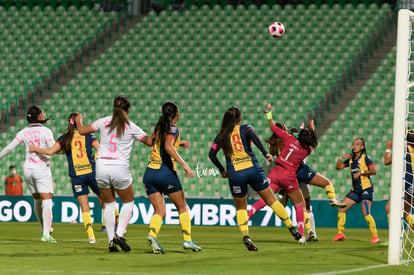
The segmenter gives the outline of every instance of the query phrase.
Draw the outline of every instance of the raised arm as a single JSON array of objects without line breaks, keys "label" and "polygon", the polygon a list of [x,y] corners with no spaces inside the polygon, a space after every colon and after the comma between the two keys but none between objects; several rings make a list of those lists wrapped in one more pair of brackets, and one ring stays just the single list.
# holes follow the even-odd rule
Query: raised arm
[{"label": "raised arm", "polygon": [[271,105],[270,103],[264,108],[264,112],[268,121],[270,128],[271,128],[276,125],[275,124],[272,117]]},{"label": "raised arm", "polygon": [[353,157],[349,154],[342,154],[340,158],[339,157],[336,163],[336,170],[339,170],[344,168],[347,166],[342,162],[348,159],[352,158]]},{"label": "raised arm", "polygon": [[81,135],[84,135],[96,132],[92,125],[84,126],[83,123],[82,115],[80,113],[77,117],[76,115],[76,125],[78,130]]}]

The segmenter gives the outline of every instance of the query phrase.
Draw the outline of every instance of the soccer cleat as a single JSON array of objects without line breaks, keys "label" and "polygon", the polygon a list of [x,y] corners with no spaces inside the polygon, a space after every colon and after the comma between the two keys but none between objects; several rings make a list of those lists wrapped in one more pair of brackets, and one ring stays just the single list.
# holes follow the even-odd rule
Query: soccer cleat
[{"label": "soccer cleat", "polygon": [[246,247],[249,251],[257,251],[258,249],[251,239],[250,238],[249,236],[244,236],[243,238],[243,242]]},{"label": "soccer cleat", "polygon": [[334,239],[331,240],[334,241],[344,241],[345,239],[345,235],[343,234],[337,234]]},{"label": "soccer cleat", "polygon": [[298,241],[299,244],[301,244],[305,245],[306,244],[306,240],[305,237],[302,236]]},{"label": "soccer cleat", "polygon": [[370,242],[373,243],[380,243],[380,241],[379,237],[376,236],[372,238]]},{"label": "soccer cleat", "polygon": [[126,240],[122,237],[120,237],[116,235],[115,236],[113,239],[113,243],[121,247],[122,251],[127,252],[128,252],[132,249],[130,247],[126,242]]},{"label": "soccer cleat", "polygon": [[332,207],[345,208],[346,206],[346,204],[335,199],[330,199],[329,203],[331,207],[332,205]]},{"label": "soccer cleat", "polygon": [[107,232],[106,227],[105,226],[101,226],[100,232]]},{"label": "soccer cleat", "polygon": [[96,244],[96,239],[95,238],[91,238],[88,240],[88,244]]},{"label": "soccer cleat", "polygon": [[148,235],[147,237],[147,241],[148,243],[151,247],[154,254],[165,254],[165,252],[162,247],[159,243],[157,239],[152,236]]},{"label": "soccer cleat", "polygon": [[116,246],[113,241],[112,239],[109,243],[108,248],[109,252],[119,252],[118,248]]},{"label": "soccer cleat", "polygon": [[202,250],[202,248],[194,243],[193,241],[189,242],[190,241],[183,241],[183,248],[186,250],[192,250],[194,252],[198,252]]},{"label": "soccer cleat", "polygon": [[288,228],[290,233],[294,238],[296,240],[298,240],[302,238],[302,236],[294,226],[290,226],[292,227]]},{"label": "soccer cleat", "polygon": [[48,243],[52,243],[54,244],[58,242],[51,236],[47,237],[43,235],[42,234],[41,241],[42,242]]},{"label": "soccer cleat", "polygon": [[306,240],[307,242],[314,241],[316,236],[312,230],[309,230],[307,236]]}]

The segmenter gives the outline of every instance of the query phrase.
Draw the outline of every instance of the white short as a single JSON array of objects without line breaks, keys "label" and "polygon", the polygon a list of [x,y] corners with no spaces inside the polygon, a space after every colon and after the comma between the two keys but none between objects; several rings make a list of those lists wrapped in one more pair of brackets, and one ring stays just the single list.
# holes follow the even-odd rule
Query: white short
[{"label": "white short", "polygon": [[33,194],[38,193],[53,193],[53,183],[50,168],[40,167],[24,167],[23,171],[24,173],[24,177],[27,184],[31,193]]},{"label": "white short", "polygon": [[117,190],[123,190],[129,187],[132,183],[132,177],[129,168],[126,166],[119,166],[111,164],[106,164],[97,163],[96,168],[96,180],[99,188],[107,189],[112,187]]}]

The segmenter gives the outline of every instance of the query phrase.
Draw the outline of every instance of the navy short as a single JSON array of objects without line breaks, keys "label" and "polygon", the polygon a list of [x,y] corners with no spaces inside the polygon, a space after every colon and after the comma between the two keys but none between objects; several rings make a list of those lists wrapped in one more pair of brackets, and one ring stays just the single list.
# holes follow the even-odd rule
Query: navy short
[{"label": "navy short", "polygon": [[314,178],[317,173],[317,172],[305,164],[301,164],[298,170],[297,171],[297,176],[298,182],[302,182],[308,184]]},{"label": "navy short", "polygon": [[77,197],[81,195],[85,195],[89,194],[89,186],[95,194],[100,194],[101,192],[97,184],[95,176],[95,173],[89,173],[91,174],[87,174],[79,176],[71,177],[72,188],[74,197]]},{"label": "navy short", "polygon": [[364,190],[360,191],[351,190],[346,196],[348,198],[356,202],[356,203],[360,203],[361,201],[366,200],[372,201],[373,199],[373,187],[371,187]]},{"label": "navy short", "polygon": [[179,179],[175,171],[170,170],[170,169],[163,165],[158,169],[146,168],[143,178],[144,185],[147,195],[150,195],[154,193],[159,192],[167,195],[179,191],[183,189]]},{"label": "navy short", "polygon": [[253,167],[246,169],[238,171],[230,171],[228,176],[230,188],[231,194],[232,192],[233,197],[244,197],[247,193],[249,184],[256,193],[265,189],[269,186],[269,180],[265,176],[263,170],[260,166],[253,166]]}]

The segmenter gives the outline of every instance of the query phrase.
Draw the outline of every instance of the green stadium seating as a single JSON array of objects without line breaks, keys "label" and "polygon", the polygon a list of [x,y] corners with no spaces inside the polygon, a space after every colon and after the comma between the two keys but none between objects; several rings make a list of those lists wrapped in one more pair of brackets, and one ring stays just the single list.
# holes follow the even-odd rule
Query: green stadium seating
[{"label": "green stadium seating", "polygon": [[[43,105],[56,119],[49,123],[57,136],[64,131],[65,119],[70,111],[82,112],[86,124],[111,112],[113,97],[120,93],[126,94],[132,100],[131,119],[149,133],[158,119],[161,104],[167,100],[175,100],[180,106],[182,116],[179,122],[182,138],[193,143],[192,149],[180,151],[192,167],[214,168],[207,158],[210,145],[220,126],[222,113],[230,106],[237,105],[243,110],[243,122],[253,123],[260,137],[267,138],[271,133],[262,117],[262,108],[269,100],[275,107],[274,118],[293,126],[298,125],[357,54],[386,16],[387,7],[370,6],[365,8],[323,4],[317,5],[287,5],[283,8],[279,5],[257,7],[253,6],[211,6],[192,7],[183,14],[170,10],[163,12],[158,16],[152,11],[133,28],[80,74]],[[321,139],[321,146],[309,159],[309,163],[322,173],[332,178],[335,183],[340,198],[349,190],[346,171],[336,172],[328,159],[339,150],[347,150],[354,134],[366,134],[357,132],[365,125],[358,126],[350,114],[359,106],[356,101],[340,120],[333,125]],[[200,196],[223,197],[230,196],[226,180],[208,175],[200,178],[188,179],[178,170],[187,196]],[[131,167],[136,195],[146,195],[142,184],[142,175],[148,160],[149,150],[140,144],[134,148],[131,160]],[[53,158],[54,167],[60,167],[54,176],[62,194],[70,194],[64,169],[61,164],[65,160]],[[280,39],[273,39],[267,33],[267,26],[273,21],[282,21],[286,27],[286,35]],[[83,12],[91,12],[86,9],[68,11],[68,8],[58,8],[53,12],[68,15],[74,11],[81,17]],[[378,106],[378,113],[389,106],[387,102],[393,97],[386,98],[376,93],[384,104]],[[313,197],[325,197],[323,190],[312,189]],[[78,22],[93,24],[99,22],[83,16]],[[343,129],[343,121],[355,123],[353,128]],[[386,186],[386,174],[381,174],[382,186]],[[46,51],[53,59],[59,52]],[[83,32],[75,33],[72,38],[82,37]],[[376,117],[376,113],[371,110],[370,116]],[[16,128],[8,134],[15,134]],[[374,148],[380,154],[380,148]]]}]

